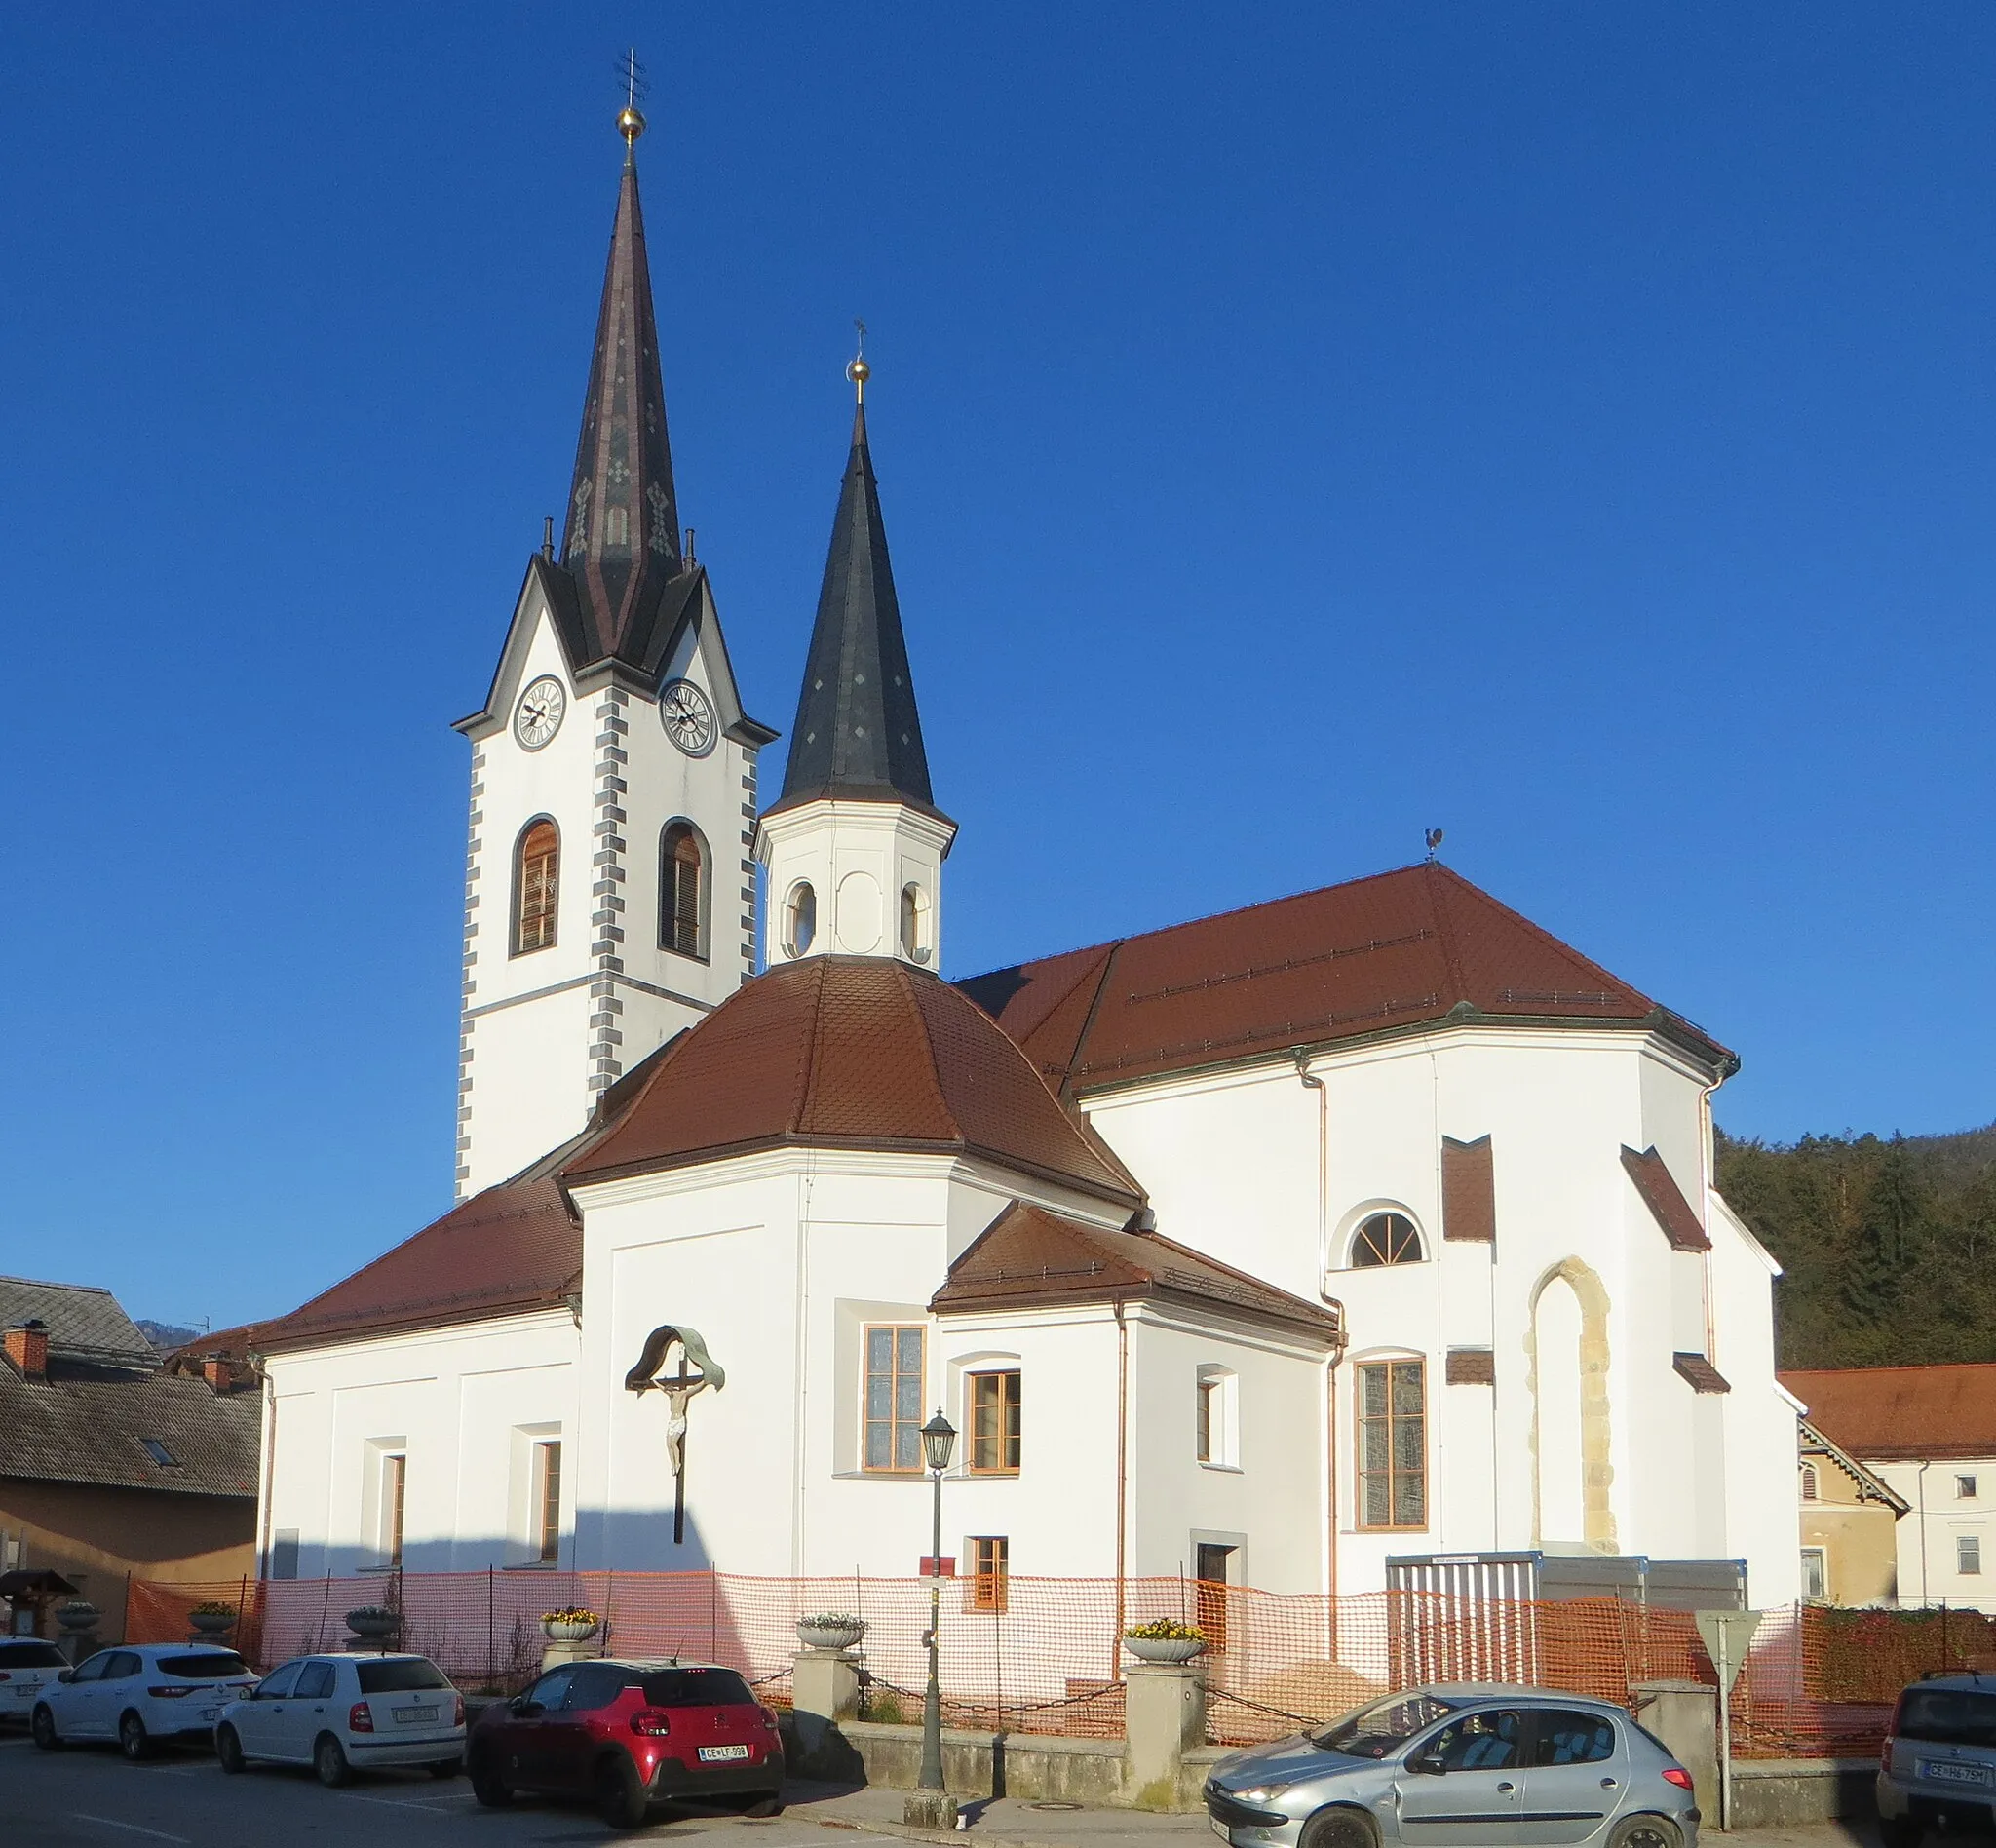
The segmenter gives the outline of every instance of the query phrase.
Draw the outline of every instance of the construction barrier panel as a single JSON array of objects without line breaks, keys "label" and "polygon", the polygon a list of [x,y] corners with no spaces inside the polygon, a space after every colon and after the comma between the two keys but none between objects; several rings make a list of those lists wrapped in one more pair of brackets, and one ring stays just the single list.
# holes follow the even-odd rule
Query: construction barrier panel
[{"label": "construction barrier panel", "polygon": [[[1611,1598],[1528,1601],[1397,1591],[1340,1597],[1276,1594],[1183,1579],[1078,1580],[1016,1577],[940,1580],[940,1645],[946,1723],[998,1731],[1116,1739],[1123,1735],[1122,1632],[1158,1617],[1198,1624],[1208,1638],[1209,1737],[1213,1744],[1249,1745],[1320,1726],[1381,1693],[1440,1681],[1493,1681],[1564,1689],[1631,1707],[1643,1681],[1714,1679],[1691,1615]],[[228,1638],[255,1666],[347,1646],[346,1613],[364,1605],[392,1610],[395,1633],[379,1645],[427,1654],[469,1692],[513,1692],[532,1678],[544,1649],[543,1612],[579,1604],[604,1619],[595,1646],[603,1654],[707,1659],[739,1669],[771,1705],[787,1706],[799,1619],[838,1611],[864,1619],[864,1717],[913,1722],[920,1717],[932,1580],[841,1578],[769,1579],[719,1573],[560,1572],[494,1569],[471,1573],[376,1574],[337,1579],[130,1584],[125,1637],[134,1642],[186,1639],[196,1604],[222,1604],[237,1614]],[[1767,1613],[1733,1695],[1735,1750],[1743,1756],[1842,1756],[1876,1752],[1899,1689],[1930,1669],[1996,1663],[1996,1624],[1955,1612],[1947,1629],[1931,1613],[1832,1611],[1807,1605]]]}]

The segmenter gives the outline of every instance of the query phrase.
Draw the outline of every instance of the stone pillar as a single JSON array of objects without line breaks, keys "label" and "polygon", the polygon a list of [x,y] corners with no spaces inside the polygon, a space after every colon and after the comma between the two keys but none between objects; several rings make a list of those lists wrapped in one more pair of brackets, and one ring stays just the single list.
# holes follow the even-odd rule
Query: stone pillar
[{"label": "stone pillar", "polygon": [[541,1665],[543,1672],[556,1667],[594,1659],[598,1651],[595,1638],[586,1638],[572,1641],[550,1639],[544,1648]]},{"label": "stone pillar", "polygon": [[839,1732],[839,1722],[857,1716],[861,1685],[861,1671],[857,1656],[847,1648],[804,1647],[794,1657],[791,1721],[796,1741],[796,1769],[804,1775],[834,1779],[853,1776],[857,1756]]},{"label": "stone pillar", "polygon": [[1185,1751],[1205,1744],[1206,1707],[1206,1668],[1201,1660],[1180,1664],[1132,1663],[1126,1668],[1126,1782],[1133,1806],[1160,1810],[1175,1808],[1178,1777]]},{"label": "stone pillar", "polygon": [[1712,1829],[1718,1827],[1719,1774],[1717,1748],[1717,1688],[1694,1680],[1657,1680],[1631,1685],[1637,1722],[1661,1739],[1694,1779],[1696,1801]]}]

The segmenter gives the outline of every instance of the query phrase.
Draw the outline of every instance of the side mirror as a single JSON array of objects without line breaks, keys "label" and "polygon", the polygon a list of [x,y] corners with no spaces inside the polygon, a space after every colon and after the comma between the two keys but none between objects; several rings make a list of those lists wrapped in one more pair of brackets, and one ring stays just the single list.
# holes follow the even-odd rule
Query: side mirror
[{"label": "side mirror", "polygon": [[1446,1774],[1447,1767],[1439,1755],[1423,1754],[1410,1759],[1407,1767],[1410,1773],[1426,1776],[1441,1776]]},{"label": "side mirror", "polygon": [[75,1682],[76,1675],[74,1669],[65,1669],[60,1671],[56,1678],[60,1683],[66,1684]]},{"label": "side mirror", "polygon": [[509,1711],[517,1717],[524,1718],[538,1716],[546,1711],[543,1704],[524,1695],[516,1697],[508,1703]]}]

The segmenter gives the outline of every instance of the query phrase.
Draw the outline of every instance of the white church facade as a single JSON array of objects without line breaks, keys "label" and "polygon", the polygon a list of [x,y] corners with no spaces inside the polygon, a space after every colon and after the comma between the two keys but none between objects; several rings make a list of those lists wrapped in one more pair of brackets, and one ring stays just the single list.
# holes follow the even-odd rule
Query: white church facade
[{"label": "white church facade", "polygon": [[777,735],[744,711],[706,571],[680,540],[633,159],[626,163],[561,550],[533,558],[473,741],[456,1209],[254,1338],[269,1381],[260,1535],[268,1573],[718,1567],[748,1575],[909,1577],[930,1544],[919,1428],[940,1407],[962,1434],[945,1486],[945,1550],[969,1576],[1207,1577],[1282,1592],[1375,1591],[1392,1556],[1534,1551],[1746,1560],[1754,1603],[1797,1596],[1794,1410],[1774,1382],[1773,1262],[1713,1188],[1710,1097],[1738,1061],[1708,1037],[1434,861],[952,983],[940,976],[951,823],[933,792],[864,422],[865,374],[780,793],[760,800],[756,759]]}]

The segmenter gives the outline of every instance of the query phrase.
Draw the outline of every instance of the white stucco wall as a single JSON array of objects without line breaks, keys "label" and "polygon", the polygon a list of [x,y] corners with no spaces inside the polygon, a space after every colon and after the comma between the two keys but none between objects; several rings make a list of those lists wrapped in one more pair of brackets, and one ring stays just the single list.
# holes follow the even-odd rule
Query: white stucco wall
[{"label": "white stucco wall", "polygon": [[[1942,1458],[1930,1461],[1861,1459],[1909,1503],[1909,1512],[1897,1522],[1898,1602],[1904,1607],[1946,1604],[1996,1613],[1996,1458]],[[1973,1573],[1960,1570],[1959,1541],[1966,1536],[1977,1540],[1981,1570]],[[1958,1478],[1974,1477],[1976,1493],[1964,1496],[1958,1492]]]}]

